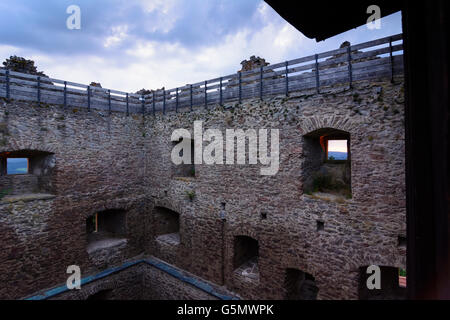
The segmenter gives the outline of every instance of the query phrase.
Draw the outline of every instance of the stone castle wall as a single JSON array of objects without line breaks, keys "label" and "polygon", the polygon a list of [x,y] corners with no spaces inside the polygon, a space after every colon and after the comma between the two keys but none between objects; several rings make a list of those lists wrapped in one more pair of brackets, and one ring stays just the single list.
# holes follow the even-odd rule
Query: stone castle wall
[{"label": "stone castle wall", "polygon": [[[393,84],[388,81],[354,83],[354,87],[338,86],[320,94],[304,92],[263,100],[253,99],[221,106],[200,107],[189,113],[126,116],[116,112],[104,117],[100,112],[64,108],[60,106],[39,106],[21,102],[1,103],[0,118],[0,153],[26,149],[54,153],[56,163],[51,179],[53,194],[48,198],[18,197],[0,200],[0,240],[3,246],[0,256],[0,298],[20,298],[42,289],[65,282],[67,265],[78,264],[86,273],[99,271],[139,254],[153,255],[195,275],[219,285],[224,285],[244,298],[257,299],[283,299],[286,293],[285,279],[286,269],[297,269],[314,276],[319,299],[358,299],[359,269],[372,264],[405,268],[407,250],[398,244],[398,238],[406,236],[404,165],[404,114],[402,77]],[[174,129],[185,128],[192,131],[194,120],[202,120],[204,129],[218,129],[225,133],[225,129],[280,129],[280,168],[276,176],[261,176],[260,165],[195,165],[195,176],[178,177],[169,156],[174,143],[169,140]],[[351,199],[328,199],[304,192],[306,153],[304,149],[306,134],[324,128],[332,128],[350,133],[351,163]],[[126,209],[126,246],[104,248],[91,254],[87,253],[86,218],[105,209]],[[233,265],[235,236],[248,236],[258,241],[258,277],[241,276]],[[167,208],[179,214],[179,242],[157,238],[155,207]],[[147,281],[154,287],[171,281],[157,276]],[[175,293],[165,292],[160,297],[177,297]],[[323,230],[317,230],[317,221],[323,222]],[[179,296],[187,297],[184,290]]]}]

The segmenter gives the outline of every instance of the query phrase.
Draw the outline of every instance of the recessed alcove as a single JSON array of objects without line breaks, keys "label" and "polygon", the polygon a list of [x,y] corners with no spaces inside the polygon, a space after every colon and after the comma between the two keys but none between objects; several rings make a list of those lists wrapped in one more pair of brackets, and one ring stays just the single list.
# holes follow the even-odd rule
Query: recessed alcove
[{"label": "recessed alcove", "polygon": [[250,279],[259,280],[259,268],[258,264],[259,250],[259,246],[258,241],[250,237],[246,236],[236,236],[234,239],[234,251],[233,264],[234,272],[239,275]]},{"label": "recessed alcove", "polygon": [[154,226],[154,230],[155,240],[161,242],[168,244],[175,245],[180,244],[180,227],[179,214],[176,212],[167,208],[161,207],[155,207],[153,216]]},{"label": "recessed alcove", "polygon": [[285,292],[285,300],[317,300],[317,295],[319,290],[315,283],[315,279],[312,275],[297,269],[286,269],[285,276],[284,286]]},{"label": "recessed alcove", "polygon": [[86,229],[88,248],[86,249],[90,252],[111,247],[114,247],[125,242],[126,242],[126,211],[121,209],[112,209],[106,210],[94,214],[86,219]]},{"label": "recessed alcove", "polygon": [[52,182],[52,178],[55,165],[55,155],[51,153],[37,150],[20,150],[18,151],[4,152],[0,153],[0,191],[2,192],[3,200],[14,201],[21,201],[19,200],[29,201],[37,199],[48,199],[55,191]]},{"label": "recessed alcove", "polygon": [[350,140],[350,134],[344,131],[330,128],[322,128],[304,135],[303,144],[304,163],[303,164],[303,177],[304,193],[317,198],[334,201],[342,201],[340,200],[351,198],[351,163]]}]

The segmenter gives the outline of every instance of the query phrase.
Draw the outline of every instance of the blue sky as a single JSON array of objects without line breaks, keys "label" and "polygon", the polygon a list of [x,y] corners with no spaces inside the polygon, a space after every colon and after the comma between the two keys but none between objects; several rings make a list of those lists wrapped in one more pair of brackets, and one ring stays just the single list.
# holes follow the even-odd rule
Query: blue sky
[{"label": "blue sky", "polygon": [[[142,89],[171,88],[233,73],[240,69],[240,62],[252,55],[261,56],[271,64],[337,48],[343,42],[347,40],[354,44],[394,34],[401,33],[401,14],[397,13],[382,19],[381,30],[371,30],[363,26],[318,43],[312,39],[308,39],[284,20],[265,2],[257,0],[44,0],[0,0],[0,61],[14,54],[35,60],[38,69],[51,77],[87,84],[93,81],[101,83],[103,87],[132,92]],[[73,3],[81,8],[81,30],[69,30],[66,26],[66,8]]]}]

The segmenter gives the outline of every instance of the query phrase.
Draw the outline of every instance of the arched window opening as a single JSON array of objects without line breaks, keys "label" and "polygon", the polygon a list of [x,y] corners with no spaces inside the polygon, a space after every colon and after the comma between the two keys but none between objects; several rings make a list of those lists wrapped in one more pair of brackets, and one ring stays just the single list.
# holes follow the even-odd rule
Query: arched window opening
[{"label": "arched window opening", "polygon": [[234,239],[234,251],[233,266],[236,273],[243,276],[254,279],[259,279],[259,269],[258,264],[259,250],[259,246],[258,241],[250,237],[246,236],[236,236]]},{"label": "arched window opening", "polygon": [[351,198],[351,167],[350,134],[347,132],[330,128],[322,128],[314,131],[305,135],[303,148],[305,159],[303,167],[304,185],[304,192],[309,195],[314,195],[332,200],[346,198]]},{"label": "arched window opening", "polygon": [[126,214],[125,210],[119,209],[111,209],[109,210],[105,210],[94,214],[86,219],[86,230],[88,246],[92,249],[98,246],[104,247],[116,244],[117,242],[126,238]]},{"label": "arched window opening", "polygon": [[167,243],[176,244],[180,244],[180,227],[179,214],[172,210],[166,208],[160,207],[156,207],[154,210],[154,233],[156,240],[161,241]]},{"label": "arched window opening", "polygon": [[317,300],[317,295],[319,290],[315,283],[315,279],[312,275],[297,269],[286,269],[284,286],[285,290],[285,300]]}]

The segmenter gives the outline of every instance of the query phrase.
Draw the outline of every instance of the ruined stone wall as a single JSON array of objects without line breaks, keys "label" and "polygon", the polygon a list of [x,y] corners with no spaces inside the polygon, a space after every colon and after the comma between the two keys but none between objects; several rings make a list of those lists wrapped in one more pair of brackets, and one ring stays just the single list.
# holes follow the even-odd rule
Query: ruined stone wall
[{"label": "ruined stone wall", "polygon": [[[196,110],[192,113],[171,113],[150,118],[146,124],[148,149],[146,185],[155,205],[166,207],[180,214],[180,245],[165,248],[178,257],[170,262],[215,283],[224,284],[244,297],[254,299],[282,299],[285,295],[284,281],[287,268],[297,269],[312,275],[319,290],[318,299],[358,299],[359,268],[373,264],[405,269],[406,249],[398,244],[398,236],[406,236],[404,150],[404,114],[402,78],[397,78],[395,84],[385,81],[355,83],[352,90],[346,86],[337,86],[319,94],[312,91],[266,99],[262,103],[258,99],[246,100],[240,105],[233,103]],[[170,164],[171,134],[174,129],[185,128],[192,132],[194,120],[203,120],[204,129],[220,129],[225,135],[225,128],[280,129],[280,171],[274,176],[260,176],[260,165],[195,165],[195,177],[172,178]],[[325,199],[304,193],[305,173],[302,168],[309,160],[305,151],[305,135],[321,128],[332,128],[350,133],[351,143],[351,179],[352,193],[350,199]],[[259,242],[258,277],[254,279],[237,275],[233,266],[234,236],[249,236]],[[155,235],[150,235],[148,248],[157,256],[164,257],[170,254],[156,250]],[[186,195],[195,190],[195,197],[192,202]],[[317,230],[317,221],[324,222],[323,230]],[[227,219],[223,222],[220,217],[223,207]]]},{"label": "ruined stone wall", "polygon": [[[65,282],[68,276],[66,272],[67,266],[74,264],[80,266],[83,274],[88,274],[122,262],[124,258],[134,256],[143,251],[146,223],[144,216],[148,205],[145,199],[144,185],[146,151],[143,147],[142,117],[114,113],[109,117],[98,112],[54,106],[17,102],[6,103],[3,99],[0,103],[0,121],[2,128],[0,140],[0,152],[13,152],[23,150],[36,150],[54,154],[55,165],[50,178],[53,191],[49,194],[38,194],[31,192],[7,194],[0,201],[0,241],[2,248],[0,252],[0,299],[20,298],[42,289]],[[88,254],[87,249],[86,218],[105,209],[126,209],[126,246],[121,243],[106,253],[100,249]],[[10,177],[0,176],[0,185]]]},{"label": "ruined stone wall", "polygon": [[[394,84],[387,81],[354,83],[353,90],[343,84],[318,94],[313,91],[261,100],[244,100],[240,106],[236,103],[196,108],[194,112],[141,117],[115,113],[110,116],[98,112],[16,102],[0,102],[0,152],[29,149],[54,153],[56,162],[51,179],[54,192],[46,198],[2,198],[0,205],[0,240],[2,247],[0,254],[0,298],[19,298],[66,281],[66,266],[77,263],[87,272],[100,270],[143,252],[160,258],[197,276],[226,287],[245,298],[256,299],[280,299],[285,297],[285,274],[287,268],[296,269],[314,276],[319,299],[358,299],[359,268],[373,264],[405,268],[407,249],[398,246],[398,236],[406,236],[405,207],[403,78],[397,78]],[[194,120],[203,120],[204,129],[218,129],[225,133],[225,129],[280,129],[280,170],[275,176],[261,176],[260,165],[195,165],[195,177],[177,177],[169,157],[173,144],[170,140],[173,129],[184,128],[192,131]],[[308,160],[304,150],[305,134],[323,128],[332,128],[348,132],[351,138],[351,199],[327,199],[305,194],[303,186],[306,176],[302,169]],[[119,248],[101,249],[96,255],[87,253],[86,218],[104,209],[126,209],[127,245],[120,241]],[[258,277],[246,277],[236,273],[233,264],[235,236],[247,236],[259,241]],[[179,213],[179,242],[157,241],[155,206],[166,208]],[[173,292],[150,293],[147,298],[188,297],[188,291],[175,287]],[[161,287],[167,290],[172,285],[168,279]],[[317,230],[317,220],[324,222],[323,230]]]}]

